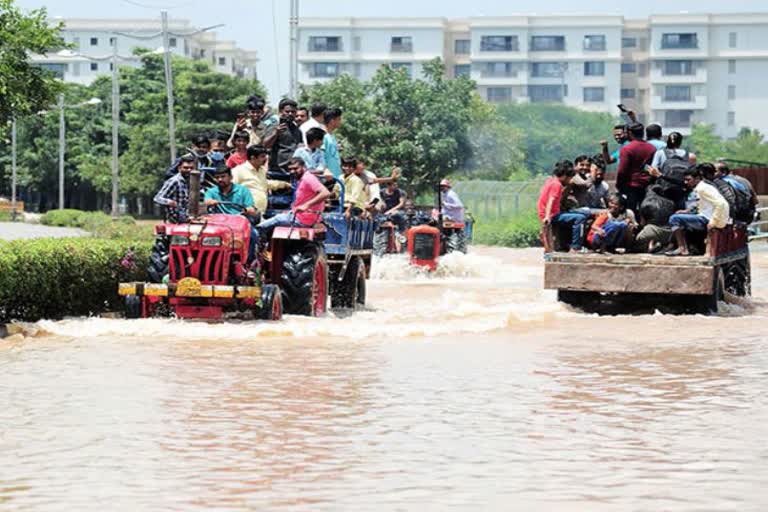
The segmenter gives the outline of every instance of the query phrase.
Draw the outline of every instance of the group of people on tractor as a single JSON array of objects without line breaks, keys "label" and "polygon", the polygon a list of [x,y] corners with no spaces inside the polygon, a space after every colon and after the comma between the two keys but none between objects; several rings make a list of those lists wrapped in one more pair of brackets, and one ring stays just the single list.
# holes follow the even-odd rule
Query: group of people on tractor
[{"label": "group of people on tractor", "polygon": [[[573,161],[563,160],[556,163],[551,176],[544,184],[538,200],[538,214],[544,228],[542,234],[545,245],[555,248],[551,233],[565,242],[559,246],[571,252],[603,251],[614,252],[661,253],[671,256],[684,256],[703,253],[705,240],[711,230],[724,228],[733,223],[749,224],[754,221],[758,198],[749,180],[731,174],[726,162],[697,163],[696,156],[683,148],[683,135],[673,131],[662,141],[662,127],[657,124],[642,126],[631,111],[627,111],[631,122],[614,127],[614,139],[620,147],[611,154],[606,141],[601,142],[601,153],[594,156],[580,155]],[[613,194],[605,178],[606,165],[617,163],[615,190]]]},{"label": "group of people on tractor", "polygon": [[[342,147],[335,135],[343,120],[343,111],[318,102],[307,109],[290,99],[280,101],[277,115],[271,113],[263,98],[253,95],[246,101],[245,113],[239,115],[230,133],[218,133],[211,137],[199,135],[192,138],[190,150],[177,159],[165,172],[165,181],[153,200],[166,209],[166,223],[184,223],[189,220],[190,174],[195,168],[201,172],[201,187],[205,204],[211,211],[230,214],[244,214],[252,220],[251,258],[261,243],[265,244],[274,228],[280,226],[311,226],[319,222],[328,203],[343,201],[344,214],[348,218],[370,219],[380,223],[390,218],[402,233],[414,217],[412,203],[397,184],[402,172],[395,166],[389,176],[380,177],[370,170],[362,157],[342,157]],[[463,222],[463,205],[448,181],[444,180],[441,185],[445,217]],[[271,194],[294,194],[290,210],[267,218],[268,199]]]}]

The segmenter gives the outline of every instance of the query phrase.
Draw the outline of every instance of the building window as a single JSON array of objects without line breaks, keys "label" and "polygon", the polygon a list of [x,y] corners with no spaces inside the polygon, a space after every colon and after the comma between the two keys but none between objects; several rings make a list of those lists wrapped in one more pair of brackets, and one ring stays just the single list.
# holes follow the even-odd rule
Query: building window
[{"label": "building window", "polygon": [[691,101],[692,96],[691,91],[691,86],[687,85],[668,85],[664,87],[663,102],[686,102]]},{"label": "building window", "polygon": [[200,49],[199,52],[199,57],[201,58],[205,58],[206,52],[206,50],[204,49]]},{"label": "building window", "polygon": [[636,90],[631,88],[627,89],[622,88],[624,89],[621,89],[621,98],[624,99],[634,99],[636,96]]},{"label": "building window", "polygon": [[695,75],[694,63],[690,60],[671,60],[669,61],[664,61],[663,66],[663,75],[682,76]]},{"label": "building window", "polygon": [[664,49],[697,49],[698,47],[697,33],[669,33],[662,35],[661,48]]},{"label": "building window", "polygon": [[177,46],[177,40],[175,37],[171,37],[170,39],[169,37],[169,47],[172,48],[176,48]]},{"label": "building window", "polygon": [[109,70],[112,71],[114,70],[114,65],[111,61],[109,64]]},{"label": "building window", "polygon": [[519,51],[519,45],[517,36],[481,36],[480,51],[483,52],[504,52]]},{"label": "building window", "polygon": [[736,72],[736,60],[730,59],[732,60],[728,60],[728,73],[731,74],[735,74]]},{"label": "building window", "polygon": [[335,36],[322,36],[318,37],[309,37],[308,52],[338,52],[342,51],[342,46],[341,37]]},{"label": "building window", "polygon": [[561,78],[567,68],[567,63],[551,62],[544,62],[542,63],[531,63],[530,74],[531,72],[531,77],[538,78]]},{"label": "building window", "polygon": [[498,103],[510,102],[512,98],[512,89],[509,87],[489,87],[487,90],[487,101],[491,102]]},{"label": "building window", "polygon": [[98,46],[98,38],[96,37],[91,37],[90,40],[90,46]]},{"label": "building window", "polygon": [[585,87],[583,90],[583,102],[604,102],[605,91],[603,87]]},{"label": "building window", "polygon": [[353,51],[357,52],[361,51],[361,37],[359,36],[354,36],[352,39],[352,43]]},{"label": "building window", "polygon": [[636,48],[637,46],[637,39],[632,37],[624,37],[626,38],[622,38],[622,48]]},{"label": "building window", "polygon": [[584,76],[605,76],[605,63],[601,61],[588,61],[584,63]]},{"label": "building window", "polygon": [[735,112],[730,110],[727,114],[727,122],[728,126],[735,126],[736,122],[735,121]]},{"label": "building window", "polygon": [[530,51],[565,51],[565,36],[532,36],[530,42]]},{"label": "building window", "polygon": [[409,53],[413,51],[413,46],[412,37],[408,36],[404,37],[391,37],[391,53]]},{"label": "building window", "polygon": [[605,35],[584,35],[584,51],[606,51],[606,40]]},{"label": "building window", "polygon": [[117,38],[115,37],[110,37],[109,40],[109,44],[112,48],[113,47],[117,44]]},{"label": "building window", "polygon": [[514,63],[508,62],[489,62],[485,63],[481,63],[477,64],[480,70],[482,77],[503,77],[508,78],[513,77],[517,77],[518,73],[520,70],[520,66]]},{"label": "building window", "polygon": [[730,32],[729,35],[729,48],[736,48],[737,46],[737,32]]},{"label": "building window", "polygon": [[471,53],[471,40],[467,39],[454,40],[454,53],[458,55],[467,55]]},{"label": "building window", "polygon": [[734,85],[729,85],[728,88],[728,99],[731,100],[735,100],[736,96],[736,86]]},{"label": "building window", "polygon": [[218,65],[221,66],[225,66],[226,64],[226,57],[219,57],[218,60]]},{"label": "building window", "polygon": [[310,77],[315,78],[334,78],[339,76],[340,72],[340,67],[339,63],[311,63],[308,67]]},{"label": "building window", "polygon": [[470,77],[471,73],[471,66],[467,64],[463,65],[454,65],[454,78],[465,77]]},{"label": "building window", "polygon": [[392,70],[397,71],[401,70],[405,70],[407,76],[412,78],[412,64],[403,62],[393,62],[390,66]]},{"label": "building window", "polygon": [[567,93],[567,89],[565,89],[560,85],[528,85],[528,94],[529,98],[532,103],[545,102],[561,102]]},{"label": "building window", "polygon": [[643,77],[647,76],[649,67],[647,62],[643,62],[638,65],[638,76]]},{"label": "building window", "polygon": [[664,125],[668,127],[673,127],[677,128],[684,127],[690,127],[692,123],[693,110],[667,110],[665,113],[665,120]]},{"label": "building window", "polygon": [[[45,63],[41,64],[37,64],[37,67],[44,69],[51,72],[55,76],[60,79],[64,79],[64,75],[68,70],[68,65],[61,63]],[[79,64],[74,62],[73,66],[77,66]],[[77,68],[78,73],[79,75],[79,68]]]},{"label": "building window", "polygon": [[99,66],[97,62],[91,62],[90,65],[90,70],[93,71],[98,71]]},{"label": "building window", "polygon": [[636,63],[632,62],[628,62],[626,63],[622,63],[621,66],[621,72],[624,73],[634,73],[638,70],[637,69]]}]

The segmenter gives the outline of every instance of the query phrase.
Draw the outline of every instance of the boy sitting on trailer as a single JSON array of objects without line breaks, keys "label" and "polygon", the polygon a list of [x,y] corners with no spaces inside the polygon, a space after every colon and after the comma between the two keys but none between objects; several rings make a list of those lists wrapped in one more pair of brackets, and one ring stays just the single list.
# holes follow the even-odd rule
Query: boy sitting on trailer
[{"label": "boy sitting on trailer", "polygon": [[617,248],[623,246],[629,231],[637,228],[637,222],[633,211],[626,208],[625,204],[620,196],[614,194],[609,197],[607,211],[598,215],[589,232],[587,237],[587,241],[590,247],[598,252],[615,252]]}]

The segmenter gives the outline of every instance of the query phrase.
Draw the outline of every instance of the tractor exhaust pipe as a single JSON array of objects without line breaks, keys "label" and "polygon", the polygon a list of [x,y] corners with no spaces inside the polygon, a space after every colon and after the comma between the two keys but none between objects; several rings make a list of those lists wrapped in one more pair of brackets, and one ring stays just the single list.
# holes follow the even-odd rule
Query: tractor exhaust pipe
[{"label": "tractor exhaust pipe", "polygon": [[189,216],[193,219],[199,216],[201,181],[201,172],[198,170],[192,170],[190,173],[190,179]]}]

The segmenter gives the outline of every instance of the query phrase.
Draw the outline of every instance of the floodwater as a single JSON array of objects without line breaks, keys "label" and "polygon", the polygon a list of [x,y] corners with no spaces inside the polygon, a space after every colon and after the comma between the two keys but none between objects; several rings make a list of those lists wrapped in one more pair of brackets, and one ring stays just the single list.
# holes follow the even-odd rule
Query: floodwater
[{"label": "floodwater", "polygon": [[596,317],[557,304],[554,292],[541,290],[542,268],[540,250],[479,249],[446,258],[441,275],[429,278],[407,269],[398,258],[379,262],[369,288],[369,310],[319,320],[290,317],[279,323],[206,324],[167,320],[76,319],[27,325],[24,334],[0,342],[0,510],[70,511],[132,510],[535,510],[760,511],[768,509],[768,246],[759,246],[753,254],[754,300],[745,306],[729,306],[720,317],[660,315]]}]

